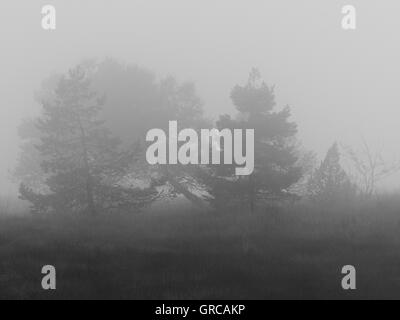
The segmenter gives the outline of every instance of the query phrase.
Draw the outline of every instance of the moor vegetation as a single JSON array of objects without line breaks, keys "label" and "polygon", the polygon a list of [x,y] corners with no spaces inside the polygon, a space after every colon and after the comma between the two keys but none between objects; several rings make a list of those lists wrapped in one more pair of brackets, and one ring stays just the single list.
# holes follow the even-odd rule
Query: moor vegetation
[{"label": "moor vegetation", "polygon": [[[329,146],[321,162],[317,163],[315,153],[303,149],[296,136],[297,127],[291,116],[289,107],[277,107],[273,89],[265,83],[256,69],[251,70],[247,83],[234,86],[231,92],[232,114],[223,114],[214,122],[205,115],[202,102],[192,83],[179,83],[172,77],[158,79],[148,70],[107,59],[101,62],[85,61],[64,74],[54,75],[45,80],[36,97],[42,108],[37,117],[23,121],[19,131],[22,142],[20,156],[12,178],[19,184],[20,206],[16,211],[14,201],[2,200],[0,207],[0,298],[197,299],[336,298],[400,298],[400,202],[398,194],[378,193],[377,182],[400,169],[398,164],[388,164],[365,143],[362,154],[336,143]],[[247,176],[235,176],[234,164],[149,165],[146,161],[146,132],[153,128],[167,129],[169,120],[176,120],[182,128],[254,129],[254,172]],[[40,286],[41,267],[47,263],[57,268],[57,291],[43,291]],[[340,285],[342,266],[349,264],[357,267],[357,291],[345,292]],[[342,164],[345,157],[353,166],[345,171]]]}]

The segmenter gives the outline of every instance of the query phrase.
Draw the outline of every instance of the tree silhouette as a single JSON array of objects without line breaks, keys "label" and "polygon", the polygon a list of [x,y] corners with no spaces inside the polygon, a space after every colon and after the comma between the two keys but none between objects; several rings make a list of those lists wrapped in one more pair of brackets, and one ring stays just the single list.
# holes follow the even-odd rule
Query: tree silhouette
[{"label": "tree silhouette", "polygon": [[[242,204],[247,203],[250,210],[254,211],[257,202],[270,199],[272,197],[281,197],[287,189],[301,177],[302,171],[296,164],[298,159],[294,139],[297,130],[295,123],[289,121],[290,113],[289,106],[279,111],[275,111],[275,101],[274,90],[266,85],[262,80],[258,70],[252,69],[247,83],[243,86],[238,85],[234,87],[231,93],[231,97],[238,113],[235,119],[228,115],[220,116],[217,126],[220,130],[225,128],[234,129],[254,129],[255,135],[254,147],[255,153],[255,167],[253,173],[249,176],[236,176],[234,170],[237,164],[218,166],[213,166],[213,174],[203,179],[210,186],[208,190],[212,195],[211,202],[216,206],[236,205],[238,201]],[[221,148],[223,153],[224,146],[222,144]]]},{"label": "tree silhouette", "polygon": [[319,167],[315,171],[309,181],[308,188],[309,195],[314,199],[324,201],[331,201],[350,196],[350,195],[354,195],[355,189],[348,176],[340,164],[340,155],[337,143],[334,143],[329,149],[324,159]]},{"label": "tree silhouette", "polygon": [[[126,65],[112,59],[107,59],[97,64],[89,66],[93,73],[93,83],[97,89],[108,97],[103,109],[103,114],[107,124],[113,132],[127,145],[132,141],[139,141],[145,148],[145,136],[148,130],[159,127],[168,133],[169,120],[177,120],[180,129],[187,128],[192,128],[196,130],[210,126],[209,122],[204,117],[201,99],[197,95],[194,84],[189,82],[179,83],[172,77],[163,78],[157,81],[155,75],[150,71],[136,66]],[[201,198],[190,190],[193,185],[193,166],[172,165],[150,166],[144,163],[139,170],[142,174],[141,179],[163,190],[160,196],[167,197],[174,197],[180,194],[197,206],[204,206]]]},{"label": "tree silhouette", "polygon": [[145,192],[135,195],[133,191],[122,187],[119,182],[127,171],[132,154],[121,149],[119,139],[115,138],[99,119],[99,113],[104,100],[91,90],[91,83],[82,65],[70,70],[67,76],[61,78],[55,91],[55,97],[52,101],[43,103],[43,112],[38,122],[37,127],[40,132],[40,143],[37,147],[42,159],[41,167],[48,176],[46,183],[50,191],[47,195],[36,193],[23,183],[20,188],[21,198],[28,200],[32,203],[34,211],[83,212],[94,214],[104,208],[112,208],[132,201],[137,196],[144,196]]},{"label": "tree silhouette", "polygon": [[354,149],[348,146],[344,146],[345,155],[352,165],[356,181],[362,194],[367,197],[371,197],[376,192],[377,184],[381,181],[400,171],[400,162],[396,161],[390,163],[384,160],[382,154],[382,150],[377,151],[373,151],[365,140],[363,138],[361,148],[358,150]]}]

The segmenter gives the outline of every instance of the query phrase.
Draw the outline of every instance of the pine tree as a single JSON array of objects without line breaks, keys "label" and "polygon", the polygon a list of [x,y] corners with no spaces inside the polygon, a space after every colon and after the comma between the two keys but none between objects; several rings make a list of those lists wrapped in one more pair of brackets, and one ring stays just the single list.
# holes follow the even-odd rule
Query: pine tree
[{"label": "pine tree", "polygon": [[214,206],[224,206],[228,203],[235,205],[238,201],[247,205],[250,211],[254,211],[257,202],[261,200],[267,200],[273,197],[281,197],[287,189],[301,177],[302,171],[296,164],[298,159],[294,139],[297,130],[295,123],[289,121],[290,111],[288,107],[278,111],[273,110],[276,106],[273,88],[268,87],[262,80],[258,70],[252,69],[247,84],[243,86],[236,85],[231,92],[231,98],[238,112],[237,117],[233,118],[228,115],[221,116],[216,126],[221,130],[225,128],[236,129],[254,129],[255,137],[254,145],[255,155],[255,167],[253,173],[249,176],[235,176],[234,171],[235,164],[214,167],[213,179],[206,179],[211,186],[209,190],[213,197]]},{"label": "pine tree", "polygon": [[45,211],[84,212],[95,215],[101,209],[114,207],[134,198],[131,190],[124,189],[118,183],[125,173],[132,158],[130,153],[121,150],[119,140],[113,137],[99,118],[99,113],[104,100],[91,90],[91,83],[83,68],[79,66],[69,71],[68,75],[61,78],[55,91],[55,100],[43,103],[43,114],[38,123],[41,141],[37,147],[43,160],[41,165],[44,171],[48,176],[46,183],[50,191],[50,194],[37,194],[26,186],[21,184],[20,192],[22,198],[28,200],[32,203],[34,211],[41,212]]},{"label": "pine tree", "polygon": [[311,178],[308,184],[308,192],[311,198],[321,201],[330,201],[337,200],[340,198],[347,197],[355,193],[355,188],[350,179],[340,164],[340,152],[337,143],[334,143],[330,148],[327,153],[319,168],[316,169]]}]

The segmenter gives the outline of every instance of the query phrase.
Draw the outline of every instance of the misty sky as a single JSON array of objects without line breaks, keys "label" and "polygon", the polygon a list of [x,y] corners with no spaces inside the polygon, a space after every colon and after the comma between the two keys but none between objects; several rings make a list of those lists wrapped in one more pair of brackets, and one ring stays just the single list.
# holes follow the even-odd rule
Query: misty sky
[{"label": "misty sky", "polygon": [[[299,125],[299,137],[304,146],[322,155],[335,140],[349,144],[359,144],[362,136],[373,146],[385,145],[388,158],[399,156],[400,136],[399,122],[400,110],[400,42],[398,38],[400,27],[400,2],[395,0],[372,1],[268,0],[253,1],[217,0],[145,0],[141,1],[129,0],[72,0],[66,1],[2,0],[0,4],[1,61],[0,86],[1,107],[0,112],[0,178],[2,191],[7,193],[6,173],[13,167],[18,148],[16,130],[21,118],[38,113],[39,107],[34,101],[34,94],[43,79],[55,72],[63,72],[84,58],[112,56],[123,61],[152,69],[158,76],[173,75],[180,80],[194,80],[208,113],[213,116],[233,110],[229,97],[230,90],[236,83],[244,83],[251,68],[258,67],[268,84],[275,84],[278,106],[291,105],[293,118]],[[357,31],[344,31],[341,27],[341,7],[346,4],[353,4],[357,10]],[[44,31],[41,27],[41,7],[46,4],[55,5],[57,12],[57,31]]]}]

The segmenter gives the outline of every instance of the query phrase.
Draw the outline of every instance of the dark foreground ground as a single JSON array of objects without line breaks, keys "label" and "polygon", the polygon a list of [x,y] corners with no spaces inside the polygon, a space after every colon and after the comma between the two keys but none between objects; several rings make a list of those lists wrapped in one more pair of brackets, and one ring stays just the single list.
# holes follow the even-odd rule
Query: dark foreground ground
[{"label": "dark foreground ground", "polygon": [[[35,299],[216,299],[267,299],[290,298],[294,299],[361,298],[400,298],[400,203],[383,203],[376,201],[365,206],[324,210],[300,204],[288,209],[268,210],[253,215],[238,213],[205,214],[182,209],[169,212],[151,212],[121,216],[90,218],[68,218],[56,217],[44,218],[28,216],[17,217],[7,216],[0,217],[0,299]],[[349,292],[341,289],[341,267],[349,263],[357,268],[357,290]],[[57,268],[57,288],[54,292],[41,290],[41,267],[48,264],[53,265]]]}]

